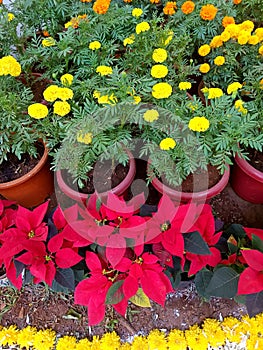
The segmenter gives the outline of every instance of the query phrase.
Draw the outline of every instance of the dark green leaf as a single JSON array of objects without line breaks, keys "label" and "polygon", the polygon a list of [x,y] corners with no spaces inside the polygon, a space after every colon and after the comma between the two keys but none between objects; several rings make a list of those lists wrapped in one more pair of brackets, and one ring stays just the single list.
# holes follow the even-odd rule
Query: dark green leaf
[{"label": "dark green leaf", "polygon": [[232,298],[236,295],[237,291],[239,276],[239,274],[231,268],[227,267],[223,267],[216,269],[206,290],[206,293],[210,296],[220,297],[227,298]]},{"label": "dark green leaf", "polygon": [[246,296],[246,305],[249,316],[252,317],[258,314],[263,312],[263,291],[260,291],[262,292],[250,294]]},{"label": "dark green leaf", "polygon": [[226,238],[228,239],[232,234],[237,241],[242,238],[246,237],[246,232],[244,230],[242,225],[238,224],[231,224],[224,232],[224,236],[228,236]]},{"label": "dark green leaf", "polygon": [[210,282],[213,275],[213,273],[209,270],[205,268],[204,267],[201,271],[197,272],[197,273],[194,280],[198,294],[207,299],[209,299],[209,296],[206,292],[206,290]]},{"label": "dark green leaf", "polygon": [[66,268],[68,269],[57,269],[55,277],[55,281],[61,285],[61,286],[65,287],[70,290],[74,290],[75,286],[74,274],[72,269],[70,268]]},{"label": "dark green leaf", "polygon": [[168,277],[172,285],[173,289],[176,289],[179,285],[181,281],[181,273],[180,271],[176,271],[168,268],[164,272],[167,277]]},{"label": "dark green leaf", "polygon": [[263,240],[259,238],[259,237],[254,234],[252,234],[252,248],[255,249],[259,250],[259,251],[263,252]]},{"label": "dark green leaf", "polygon": [[115,282],[109,289],[106,296],[106,304],[112,305],[114,304],[118,304],[124,297],[124,295],[121,289],[122,285],[124,282],[124,280],[120,280],[120,281]]},{"label": "dark green leaf", "polygon": [[199,232],[197,231],[192,232],[183,234],[185,247],[184,247],[186,251],[194,254],[203,255],[211,255],[210,249],[209,248],[207,244],[203,239]]}]

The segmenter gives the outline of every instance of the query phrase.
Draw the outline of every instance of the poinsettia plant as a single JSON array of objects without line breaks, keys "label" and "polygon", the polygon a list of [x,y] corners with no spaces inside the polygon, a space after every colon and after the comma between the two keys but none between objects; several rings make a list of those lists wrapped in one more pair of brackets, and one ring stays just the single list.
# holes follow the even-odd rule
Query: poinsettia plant
[{"label": "poinsettia plant", "polygon": [[249,313],[254,314],[263,311],[263,284],[262,280],[263,262],[263,230],[246,228],[234,224],[222,231],[217,232],[210,205],[191,203],[178,206],[172,202],[168,196],[163,195],[157,206],[146,206],[143,195],[136,196],[128,202],[112,193],[108,195],[107,200],[103,202],[94,194],[90,196],[86,203],[79,203],[63,210],[59,205],[53,212],[48,211],[48,202],[44,203],[32,210],[27,209],[7,201],[0,201],[0,265],[4,266],[8,278],[13,285],[20,289],[24,283],[43,283],[54,290],[66,292],[74,292],[75,303],[87,306],[90,326],[103,321],[107,304],[111,306],[124,317],[130,302],[143,307],[150,307],[152,301],[164,306],[167,294],[175,290],[183,278],[193,279],[199,294],[207,299],[213,296],[237,299],[246,303]]}]

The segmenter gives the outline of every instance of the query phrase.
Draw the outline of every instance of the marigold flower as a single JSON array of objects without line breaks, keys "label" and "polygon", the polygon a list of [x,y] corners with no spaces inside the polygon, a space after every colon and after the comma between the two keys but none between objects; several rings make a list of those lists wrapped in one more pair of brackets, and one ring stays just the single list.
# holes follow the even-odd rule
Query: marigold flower
[{"label": "marigold flower", "polygon": [[220,66],[224,64],[225,62],[225,57],[223,56],[217,56],[216,58],[215,56],[214,63],[215,65]]},{"label": "marigold flower", "polygon": [[114,330],[113,332],[109,333],[105,333],[102,337],[100,342],[101,344],[101,350],[115,349],[119,349],[120,347],[120,338]]},{"label": "marigold flower", "polygon": [[167,350],[167,343],[166,341],[164,332],[161,331],[156,329],[151,331],[150,332],[147,338],[148,342],[149,349]]},{"label": "marigold flower", "polygon": [[225,16],[222,20],[222,24],[225,29],[229,24],[235,24],[235,19],[231,16]]},{"label": "marigold flower", "polygon": [[237,91],[237,90],[242,88],[242,84],[241,84],[238,82],[234,82],[230,84],[229,84],[227,88],[227,92],[228,94],[232,94],[232,93]]},{"label": "marigold flower", "polygon": [[137,34],[141,34],[139,33],[147,31],[150,29],[150,26],[148,22],[144,21],[144,22],[139,23],[136,25],[136,29],[135,29]]},{"label": "marigold flower", "polygon": [[28,106],[27,111],[27,112],[30,116],[32,118],[36,119],[40,119],[45,118],[48,114],[48,110],[47,106],[46,106],[41,103],[33,103],[32,105]]},{"label": "marigold flower", "polygon": [[68,73],[67,73],[63,75],[62,75],[60,79],[61,83],[65,86],[71,86],[74,78],[73,75],[72,75]]},{"label": "marigold flower", "polygon": [[17,343],[21,348],[25,347],[28,350],[29,350],[29,348],[33,346],[33,341],[34,337],[37,332],[37,329],[34,327],[28,326],[23,329],[20,330],[17,337]]},{"label": "marigold flower", "polygon": [[182,4],[181,9],[181,11],[185,14],[189,14],[193,12],[195,7],[195,3],[192,1],[186,1]]},{"label": "marigold flower", "polygon": [[93,3],[93,8],[94,12],[96,12],[98,14],[103,14],[107,13],[108,9],[109,9],[110,3],[112,1],[108,0],[96,0],[94,4]]},{"label": "marigold flower", "polygon": [[135,37],[136,36],[132,35],[129,37],[124,39],[123,41],[123,45],[125,46],[130,45],[134,43]]},{"label": "marigold flower", "polygon": [[54,348],[55,340],[56,335],[54,331],[50,330],[46,329],[48,330],[41,330],[37,332],[33,339],[33,348],[36,350],[50,350]]},{"label": "marigold flower", "polygon": [[250,32],[243,30],[241,31],[240,32],[238,36],[238,42],[240,45],[244,45],[247,44],[251,35]]},{"label": "marigold flower", "polygon": [[260,84],[260,88],[263,89],[263,79],[261,79],[259,83]]},{"label": "marigold flower", "polygon": [[8,13],[7,17],[8,15],[8,20],[9,22],[13,20],[15,17],[13,13]]},{"label": "marigold flower", "polygon": [[201,73],[205,73],[209,72],[210,68],[210,65],[208,63],[204,63],[200,65],[199,70]]},{"label": "marigold flower", "polygon": [[168,73],[168,69],[165,65],[157,64],[158,65],[154,65],[151,69],[151,73],[152,77],[157,78],[161,78],[165,77]]},{"label": "marigold flower", "polygon": [[166,46],[170,43],[172,39],[174,34],[173,31],[169,31],[167,39],[164,41],[164,45]]},{"label": "marigold flower", "polygon": [[63,350],[70,349],[74,349],[76,345],[76,338],[72,336],[64,336],[60,338],[59,338],[57,342],[56,349],[57,350]]},{"label": "marigold flower", "polygon": [[102,66],[98,66],[96,69],[97,74],[98,73],[102,76],[111,75],[113,71],[111,67],[104,65],[100,65]]},{"label": "marigold flower", "polygon": [[90,144],[92,143],[93,136],[92,133],[84,133],[81,131],[79,131],[77,135],[77,140],[79,143]]},{"label": "marigold flower", "polygon": [[223,97],[223,93],[222,89],[218,88],[209,88],[208,91],[208,99],[212,99],[221,97],[222,95]]},{"label": "marigold flower", "polygon": [[252,35],[249,37],[248,44],[254,45],[257,45],[259,42],[259,37],[256,35]]},{"label": "marigold flower", "polygon": [[176,145],[176,141],[174,139],[170,138],[166,138],[164,139],[160,142],[159,146],[161,150],[168,150],[173,149]]},{"label": "marigold flower", "polygon": [[224,29],[230,33],[231,38],[237,38],[238,35],[240,30],[237,24],[230,24]]},{"label": "marigold flower", "polygon": [[205,44],[199,47],[201,48],[198,49],[198,53],[199,55],[204,57],[205,56],[209,54],[211,50],[210,46],[207,44]]},{"label": "marigold flower", "polygon": [[159,83],[155,84],[152,88],[152,93],[153,97],[157,99],[168,98],[172,93],[172,88],[170,84],[168,83],[162,82],[164,83]]},{"label": "marigold flower", "polygon": [[260,27],[256,29],[254,33],[257,37],[258,35],[259,41],[262,41],[263,39],[263,28],[261,27]]},{"label": "marigold flower", "polygon": [[[231,37],[229,32],[225,30],[221,33],[220,38],[222,42],[227,42],[230,38]],[[211,42],[210,45],[211,47]]]},{"label": "marigold flower", "polygon": [[101,47],[101,43],[98,41],[92,41],[91,43],[90,41],[89,48],[89,49],[93,50],[97,50]]},{"label": "marigold flower", "polygon": [[244,21],[240,24],[240,29],[243,30],[249,31],[251,33],[253,31],[254,27],[254,23],[252,21],[248,20]]},{"label": "marigold flower", "polygon": [[186,90],[190,89],[192,85],[191,84],[190,82],[180,82],[179,85],[179,89],[182,90]]},{"label": "marigold flower", "polygon": [[143,10],[140,8],[134,8],[132,11],[132,16],[135,17],[139,17],[143,14]]},{"label": "marigold flower", "polygon": [[243,1],[241,0],[233,0],[233,4],[235,4],[236,5],[241,3]]},{"label": "marigold flower", "polygon": [[47,38],[42,40],[42,46],[45,47],[55,46],[56,44],[56,42],[54,38],[53,37],[49,37]]},{"label": "marigold flower", "polygon": [[137,95],[133,95],[134,102],[132,103],[135,104],[139,104],[141,101],[141,97]]},{"label": "marigold flower", "polygon": [[261,45],[258,50],[258,53],[261,55],[263,55],[263,45]]},{"label": "marigold flower", "polygon": [[222,40],[221,35],[216,35],[218,36],[213,37],[209,45],[210,45],[211,48],[217,48],[223,45],[223,41]]},{"label": "marigold flower", "polygon": [[158,119],[159,118],[159,114],[157,110],[153,109],[149,109],[151,110],[147,110],[144,114],[143,117],[145,121],[150,122],[150,123]]},{"label": "marigold flower", "polygon": [[62,100],[62,101],[66,101],[66,100],[74,98],[73,97],[73,92],[70,88],[64,87],[59,87],[57,93],[58,98]]},{"label": "marigold flower", "polygon": [[164,5],[163,11],[165,15],[171,15],[175,14],[177,8],[176,3],[177,2],[169,1],[168,1],[165,6]]},{"label": "marigold flower", "polygon": [[17,342],[18,330],[16,326],[14,325],[10,325],[12,326],[1,328],[0,331],[0,346],[3,346],[15,344]]},{"label": "marigold flower", "polygon": [[65,101],[56,101],[53,106],[54,113],[58,115],[63,117],[69,113],[71,109],[71,107],[69,103]]},{"label": "marigold flower", "polygon": [[235,104],[235,108],[240,112],[243,114],[246,114],[247,113],[247,109],[243,107],[244,101],[240,100],[236,100],[234,106]]},{"label": "marigold flower", "polygon": [[42,33],[44,37],[49,37],[50,35],[48,31],[47,30],[43,30]]},{"label": "marigold flower", "polygon": [[166,50],[161,48],[158,48],[153,51],[152,57],[155,62],[160,63],[164,62],[167,58],[167,52]]},{"label": "marigold flower", "polygon": [[198,117],[198,116],[191,119],[188,124],[188,128],[193,131],[202,132],[203,132],[209,129],[210,124],[209,120],[205,117]]},{"label": "marigold flower", "polygon": [[44,90],[43,95],[44,99],[49,102],[54,102],[58,97],[58,93],[59,87],[56,85],[51,85],[49,86]]},{"label": "marigold flower", "polygon": [[207,5],[202,6],[200,13],[200,17],[204,20],[205,20],[209,21],[214,19],[216,15],[218,10],[215,6],[211,4],[207,4]]},{"label": "marigold flower", "polygon": [[0,76],[4,75],[8,75],[8,74],[15,77],[19,76],[21,73],[21,66],[19,62],[12,56],[8,55],[9,56],[5,56],[0,59]]}]

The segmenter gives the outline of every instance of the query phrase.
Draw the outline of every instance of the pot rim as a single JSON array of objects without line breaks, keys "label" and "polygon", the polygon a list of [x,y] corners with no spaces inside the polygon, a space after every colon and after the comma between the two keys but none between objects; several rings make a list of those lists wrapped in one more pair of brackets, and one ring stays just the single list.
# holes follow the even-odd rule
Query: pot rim
[{"label": "pot rim", "polygon": [[263,182],[263,172],[260,171],[255,168],[251,165],[250,165],[248,161],[236,155],[235,158],[235,160],[238,166],[248,175],[254,179],[258,181]]}]

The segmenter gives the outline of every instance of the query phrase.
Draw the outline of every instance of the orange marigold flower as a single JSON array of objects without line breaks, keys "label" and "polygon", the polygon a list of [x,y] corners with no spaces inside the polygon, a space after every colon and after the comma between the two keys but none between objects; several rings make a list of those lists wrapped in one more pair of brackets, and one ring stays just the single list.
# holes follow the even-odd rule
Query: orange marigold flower
[{"label": "orange marigold flower", "polygon": [[131,0],[122,0],[126,3],[131,3],[133,1]]},{"label": "orange marigold flower", "polygon": [[235,24],[235,19],[231,16],[225,16],[222,20],[222,24],[225,29],[229,24]]},{"label": "orange marigold flower", "polygon": [[169,2],[168,1],[163,9],[164,14],[167,15],[171,15],[175,14],[176,11],[175,10],[177,9],[176,2],[170,1]]},{"label": "orange marigold flower", "polygon": [[79,0],[84,3],[87,2],[91,2],[93,0]]},{"label": "orange marigold flower", "polygon": [[215,6],[211,4],[207,4],[207,5],[202,6],[200,13],[200,17],[204,20],[208,20],[209,21],[214,19],[216,15],[218,10]]},{"label": "orange marigold flower", "polygon": [[153,4],[159,4],[160,2],[160,0],[151,0],[149,1]]},{"label": "orange marigold flower", "polygon": [[243,1],[241,0],[233,0],[233,4],[235,4],[236,5],[241,3]]},{"label": "orange marigold flower", "polygon": [[50,35],[48,31],[47,30],[43,30],[42,33],[44,37],[49,37]]},{"label": "orange marigold flower", "polygon": [[183,3],[181,7],[182,12],[185,14],[189,14],[193,12],[195,7],[195,5],[193,1],[187,1]]},{"label": "orange marigold flower", "polygon": [[98,14],[103,14],[107,13],[108,9],[110,5],[110,0],[96,0],[93,6],[93,10]]}]

